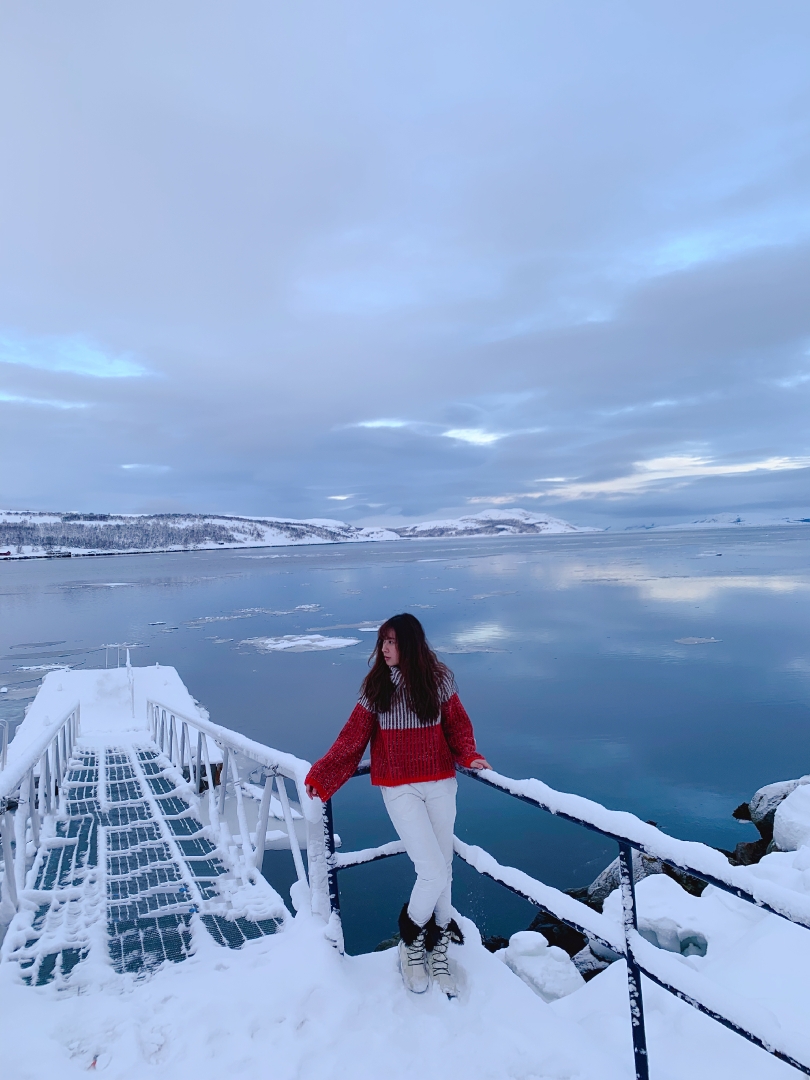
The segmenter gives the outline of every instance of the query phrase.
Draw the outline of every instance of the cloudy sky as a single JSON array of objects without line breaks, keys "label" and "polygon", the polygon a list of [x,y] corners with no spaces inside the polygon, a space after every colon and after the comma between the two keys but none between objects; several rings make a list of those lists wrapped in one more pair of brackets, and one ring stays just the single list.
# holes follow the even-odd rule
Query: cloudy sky
[{"label": "cloudy sky", "polygon": [[145,0],[129,3],[4,0],[0,19],[0,503],[4,508],[228,512],[390,523],[513,505],[597,525],[674,521],[716,512],[810,515],[810,8],[805,0],[641,0],[364,2]]}]

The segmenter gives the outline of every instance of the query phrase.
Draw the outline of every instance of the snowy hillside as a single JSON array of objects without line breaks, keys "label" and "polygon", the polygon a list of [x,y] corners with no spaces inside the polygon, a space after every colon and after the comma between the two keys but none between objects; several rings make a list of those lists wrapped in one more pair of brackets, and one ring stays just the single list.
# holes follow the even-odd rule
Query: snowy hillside
[{"label": "snowy hillside", "polygon": [[398,540],[398,536],[389,530],[357,527],[336,520],[324,519],[301,520],[189,514],[123,515],[60,513],[1,512],[0,517],[0,550],[19,556],[43,554],[52,551],[68,551],[74,554],[97,554],[144,551],[165,551],[222,547],[257,547],[348,542]]},{"label": "snowy hillside", "polygon": [[8,511],[0,513],[0,556],[22,557],[58,553],[81,555],[187,550],[222,547],[233,548],[398,540],[402,538],[475,536],[573,532],[583,531],[565,521],[517,509],[487,511],[457,520],[433,521],[396,529],[362,528],[332,519],[293,519],[189,514],[123,515]]},{"label": "snowy hillside", "polygon": [[454,537],[482,535],[503,535],[587,532],[599,530],[577,527],[561,519],[516,508],[501,510],[489,510],[457,519],[429,521],[396,529],[399,535],[406,538],[429,537]]}]

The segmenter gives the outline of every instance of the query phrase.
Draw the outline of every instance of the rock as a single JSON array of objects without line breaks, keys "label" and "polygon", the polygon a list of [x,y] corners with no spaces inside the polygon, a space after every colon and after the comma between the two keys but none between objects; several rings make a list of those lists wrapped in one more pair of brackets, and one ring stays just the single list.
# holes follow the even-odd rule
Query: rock
[{"label": "rock", "polygon": [[585,946],[582,950],[572,957],[572,961],[586,982],[587,982],[609,966],[612,961],[596,955],[589,946]]},{"label": "rock", "polygon": [[509,939],[499,935],[489,935],[487,936],[482,936],[482,944],[490,952],[495,953],[506,948],[509,943]]},{"label": "rock", "polygon": [[586,937],[581,933],[549,913],[540,911],[528,927],[528,931],[540,933],[547,941],[549,945],[561,948],[571,957],[580,952],[587,943]]},{"label": "rock", "polygon": [[733,853],[730,853],[728,857],[731,865],[752,865],[758,863],[762,857],[766,854],[768,846],[768,841],[761,837],[758,841],[740,842],[736,845]]},{"label": "rock", "polygon": [[[617,856],[598,876],[587,889],[587,901],[589,905],[594,907],[601,911],[603,902],[620,884],[619,860]],[[661,860],[633,850],[633,869],[636,882],[653,874],[660,874],[664,872],[664,865]]]},{"label": "rock", "polygon": [[539,996],[548,1002],[564,997],[585,985],[585,980],[566,952],[557,946],[550,946],[542,934],[531,931],[522,931],[512,935],[507,948],[495,954]]},{"label": "rock", "polygon": [[675,881],[687,892],[695,896],[700,896],[707,886],[707,882],[686,873],[664,863],[663,868],[663,874]]},{"label": "rock", "polygon": [[810,774],[794,780],[780,781],[763,787],[758,790],[748,804],[751,821],[755,824],[762,838],[769,842],[773,839],[774,817],[776,811],[779,806],[796,788],[810,784]]},{"label": "rock", "polygon": [[810,844],[810,778],[804,777],[780,803],[775,811],[773,826],[773,843],[779,851],[793,851]]},{"label": "rock", "polygon": [[375,947],[374,952],[381,952],[396,947],[401,939],[398,933],[382,941]]},{"label": "rock", "polygon": [[594,939],[589,939],[588,948],[595,956],[599,960],[607,966],[621,958],[619,954]]}]

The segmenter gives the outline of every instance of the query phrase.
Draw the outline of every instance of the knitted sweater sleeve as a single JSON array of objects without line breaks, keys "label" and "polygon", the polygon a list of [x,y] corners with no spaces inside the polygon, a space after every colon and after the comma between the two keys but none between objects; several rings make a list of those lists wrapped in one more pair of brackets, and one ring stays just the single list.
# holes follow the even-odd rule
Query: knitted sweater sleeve
[{"label": "knitted sweater sleeve", "polygon": [[481,756],[477,750],[471,721],[456,692],[441,706],[442,727],[446,740],[456,763],[464,767],[470,767],[471,762]]},{"label": "knitted sweater sleeve", "polygon": [[322,801],[328,800],[356,771],[373,731],[376,716],[362,705],[358,703],[332,746],[323,757],[312,766],[304,782],[314,787]]}]

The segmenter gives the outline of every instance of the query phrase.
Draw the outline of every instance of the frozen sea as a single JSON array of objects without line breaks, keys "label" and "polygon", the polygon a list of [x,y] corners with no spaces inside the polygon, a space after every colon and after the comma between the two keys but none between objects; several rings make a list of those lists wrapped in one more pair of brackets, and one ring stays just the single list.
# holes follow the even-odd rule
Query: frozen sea
[{"label": "frozen sea", "polygon": [[[117,663],[119,642],[131,644],[133,663],[173,665],[214,720],[313,761],[327,748],[352,709],[375,636],[362,628],[406,609],[421,617],[433,644],[454,671],[482,750],[500,773],[534,777],[654,821],[673,835],[729,848],[758,834],[730,817],[735,806],[764,784],[810,772],[810,529],[797,527],[626,535],[597,534],[426,541],[0,563],[0,709],[0,718],[19,719],[48,665],[96,666]],[[610,843],[460,777],[457,834],[490,850],[498,859],[562,888],[587,884],[615,853]],[[391,935],[413,876],[409,862],[400,857],[342,873],[340,883],[348,949],[365,951]],[[534,909],[462,865],[456,870],[455,903],[487,933],[508,934],[529,924]],[[364,778],[351,781],[334,800],[336,827],[348,849],[395,838],[378,794]],[[289,855],[271,853],[264,870],[280,889],[293,881]]]}]

